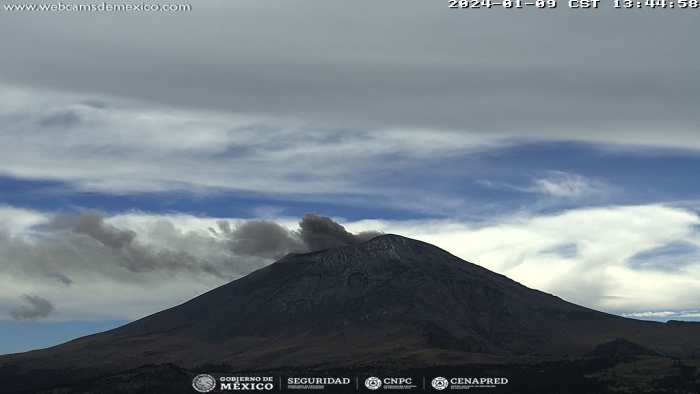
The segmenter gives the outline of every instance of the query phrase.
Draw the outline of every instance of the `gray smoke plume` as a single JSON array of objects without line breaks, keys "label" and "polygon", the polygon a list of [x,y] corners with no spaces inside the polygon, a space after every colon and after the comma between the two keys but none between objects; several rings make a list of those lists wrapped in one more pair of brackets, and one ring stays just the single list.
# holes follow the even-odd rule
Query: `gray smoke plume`
[{"label": "gray smoke plume", "polygon": [[29,319],[46,318],[49,314],[55,310],[55,308],[51,301],[36,295],[25,294],[21,297],[31,305],[24,305],[11,310],[10,313],[11,318],[16,320]]},{"label": "gray smoke plume", "polygon": [[231,252],[236,255],[244,255],[278,259],[289,253],[304,253],[363,242],[382,234],[375,231],[362,232],[355,234],[349,232],[341,225],[330,218],[312,213],[306,213],[299,223],[299,230],[290,230],[272,221],[258,220],[251,220],[232,228],[230,222],[225,220],[217,222],[218,229],[208,228],[211,233],[219,235],[228,239]]},{"label": "gray smoke plume", "polygon": [[315,213],[306,213],[299,222],[301,238],[309,251],[314,251],[347,245],[361,243],[382,234],[381,233],[372,231],[355,234],[349,232],[341,225],[328,217],[320,216]]}]

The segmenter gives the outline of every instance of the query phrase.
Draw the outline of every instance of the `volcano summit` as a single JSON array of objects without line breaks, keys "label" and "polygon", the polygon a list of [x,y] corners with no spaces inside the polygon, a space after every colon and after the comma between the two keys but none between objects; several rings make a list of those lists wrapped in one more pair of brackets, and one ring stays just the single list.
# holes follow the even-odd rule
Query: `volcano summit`
[{"label": "volcano summit", "polygon": [[[184,374],[204,365],[225,365],[229,372],[303,368],[307,370],[342,369],[377,366],[399,370],[440,365],[462,365],[481,362],[500,363],[587,357],[668,357],[689,359],[700,357],[700,323],[656,323],[623,318],[572,304],[552,295],[526,287],[506,277],[460,259],[432,245],[395,235],[382,235],[361,243],[302,254],[289,254],[273,264],[184,303],[113,330],[85,337],[48,349],[0,357],[0,384],[14,392],[34,392],[122,374],[139,367],[166,363]],[[26,379],[41,370],[44,379]]]}]

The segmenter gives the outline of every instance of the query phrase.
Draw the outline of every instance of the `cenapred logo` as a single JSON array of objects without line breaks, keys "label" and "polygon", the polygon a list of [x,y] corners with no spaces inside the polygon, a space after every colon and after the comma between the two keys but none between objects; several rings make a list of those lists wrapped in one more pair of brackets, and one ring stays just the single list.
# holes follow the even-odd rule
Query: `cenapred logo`
[{"label": "cenapred logo", "polygon": [[193,380],[192,385],[195,390],[199,392],[204,393],[212,391],[216,386],[216,379],[210,375],[206,374],[198,374]]},{"label": "cenapred logo", "polygon": [[365,381],[365,385],[368,389],[373,390],[375,390],[381,387],[382,383],[380,379],[376,377],[370,377]]},{"label": "cenapred logo", "polygon": [[443,377],[437,377],[432,380],[431,384],[435,389],[439,390],[443,390],[448,387],[449,383],[447,379]]},{"label": "cenapred logo", "polygon": [[465,390],[473,388],[495,388],[499,386],[508,384],[508,378],[475,377],[467,378],[451,378],[437,377],[432,380],[431,385],[438,390],[443,390],[449,387],[450,389]]}]

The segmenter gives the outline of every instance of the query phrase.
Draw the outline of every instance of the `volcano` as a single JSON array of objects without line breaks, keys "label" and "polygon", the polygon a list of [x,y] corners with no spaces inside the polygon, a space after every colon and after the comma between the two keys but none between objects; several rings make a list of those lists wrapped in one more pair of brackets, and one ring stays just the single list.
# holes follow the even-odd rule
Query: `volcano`
[{"label": "volcano", "polygon": [[607,314],[569,303],[553,295],[530,289],[504,276],[465,261],[433,245],[395,235],[382,235],[365,242],[306,254],[290,254],[268,266],[186,302],[111,331],[85,337],[51,348],[0,357],[0,386],[12,392],[33,392],[103,377],[118,375],[142,366],[167,365],[189,371],[205,365],[224,365],[231,371],[257,371],[287,368],[350,368],[378,365],[404,369],[434,365],[460,365],[478,362],[516,362],[520,360],[626,356],[667,357],[691,359],[700,357],[700,323],[663,323],[634,320]]}]

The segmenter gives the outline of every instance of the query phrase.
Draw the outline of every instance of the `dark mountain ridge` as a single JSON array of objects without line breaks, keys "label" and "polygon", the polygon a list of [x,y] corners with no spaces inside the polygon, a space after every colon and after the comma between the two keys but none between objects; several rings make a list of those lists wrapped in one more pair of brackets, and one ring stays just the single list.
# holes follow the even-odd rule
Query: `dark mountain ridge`
[{"label": "dark mountain ridge", "polygon": [[626,349],[640,347],[654,354],[676,357],[700,357],[700,324],[670,324],[633,320],[596,311],[564,301],[552,295],[528,288],[506,277],[460,259],[430,244],[394,235],[383,235],[362,243],[305,254],[289,254],[275,263],[177,306],[110,331],[81,338],[53,348],[0,357],[0,384],[7,380],[2,371],[18,376],[39,369],[80,371],[81,376],[99,376],[119,373],[147,364],[171,363],[187,369],[206,364],[226,364],[234,370],[251,370],[281,367],[349,367],[374,363],[410,367],[434,364],[458,364],[473,361],[513,360],[530,357],[577,357],[606,348],[597,346],[623,338]]}]

